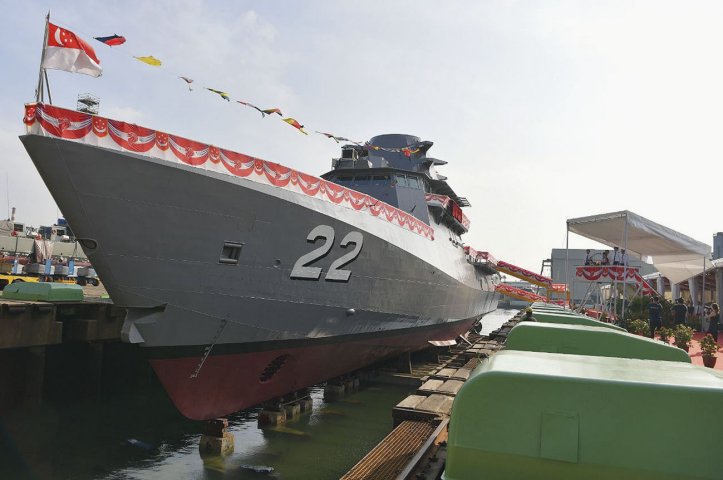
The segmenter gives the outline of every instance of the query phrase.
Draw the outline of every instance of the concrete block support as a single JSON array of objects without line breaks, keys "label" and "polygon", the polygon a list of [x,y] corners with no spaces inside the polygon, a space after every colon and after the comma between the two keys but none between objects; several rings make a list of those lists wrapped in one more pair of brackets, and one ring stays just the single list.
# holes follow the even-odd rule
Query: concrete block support
[{"label": "concrete block support", "polygon": [[345,388],[344,383],[334,383],[330,382],[325,385],[324,390],[324,399],[327,401],[333,401],[343,396],[345,392]]},{"label": "concrete block support", "polygon": [[269,409],[265,409],[260,412],[258,418],[258,427],[271,426],[276,426],[286,424],[287,418],[286,412],[283,408],[279,410]]},{"label": "concrete block support", "polygon": [[292,421],[298,419],[301,415],[302,410],[301,409],[301,405],[298,401],[293,403],[287,404],[283,406],[286,416],[286,422]]},{"label": "concrete block support", "polygon": [[201,455],[227,455],[233,452],[234,448],[234,438],[233,434],[227,431],[228,425],[228,420],[224,418],[220,418],[212,420],[206,421],[203,427],[203,434],[199,442],[199,451]]},{"label": "concrete block support", "polygon": [[301,409],[301,413],[311,412],[313,408],[313,399],[310,397],[305,397],[307,398],[302,398],[299,402]]},{"label": "concrete block support", "polygon": [[224,432],[223,437],[217,437],[205,435],[202,435],[199,444],[199,450],[202,455],[219,455],[224,456],[230,454],[234,451],[234,436],[229,432]]}]

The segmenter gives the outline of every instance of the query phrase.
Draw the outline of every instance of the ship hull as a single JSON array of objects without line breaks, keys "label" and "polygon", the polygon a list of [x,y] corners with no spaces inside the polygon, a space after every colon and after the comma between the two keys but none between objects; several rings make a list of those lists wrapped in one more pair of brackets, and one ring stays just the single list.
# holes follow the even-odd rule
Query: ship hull
[{"label": "ship hull", "polygon": [[[44,181],[79,238],[91,240],[86,252],[116,305],[128,308],[124,335],[148,351],[153,367],[179,410],[189,418],[204,419],[227,414],[358,368],[395,353],[423,348],[429,340],[453,340],[486,313],[495,309],[498,297],[494,290],[495,275],[482,275],[466,262],[462,249],[438,227],[434,240],[362,212],[295,192],[185,165],[172,165],[157,159],[45,136],[27,135],[21,138]],[[357,255],[339,268],[351,273],[346,281],[328,278],[334,262],[358,247]],[[237,265],[220,262],[225,243],[240,245]],[[287,360],[270,380],[260,379],[279,356]],[[294,278],[293,270],[304,263],[321,273]],[[309,263],[301,259],[328,242],[332,248]],[[318,226],[326,226],[327,237],[307,238]],[[355,231],[357,243],[341,244]]]},{"label": "ship hull", "polygon": [[151,364],[178,410],[188,418],[200,420],[222,416],[304,388],[357,369],[381,359],[416,350],[428,344],[429,338],[448,338],[467,332],[476,320],[470,319],[440,326],[400,332],[341,337],[319,340],[272,342],[268,345],[258,344],[227,345],[224,353],[209,356],[202,364],[198,356],[187,356],[173,348],[147,349]]}]

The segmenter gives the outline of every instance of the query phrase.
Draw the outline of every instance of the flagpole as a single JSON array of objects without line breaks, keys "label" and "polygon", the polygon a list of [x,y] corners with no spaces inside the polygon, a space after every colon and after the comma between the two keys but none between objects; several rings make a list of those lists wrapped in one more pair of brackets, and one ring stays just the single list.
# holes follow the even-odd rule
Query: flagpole
[{"label": "flagpole", "polygon": [[43,72],[45,81],[45,85],[47,90],[48,98],[48,102],[51,106],[52,104],[52,97],[47,74],[47,70],[43,69]]},{"label": "flagpole", "polygon": [[44,60],[46,47],[48,39],[49,27],[50,9],[46,16],[46,23],[43,44],[41,51],[41,59],[40,63],[38,83],[36,93],[36,102],[43,102],[44,98],[43,87],[45,78],[45,83],[47,83],[47,76],[43,67]]}]

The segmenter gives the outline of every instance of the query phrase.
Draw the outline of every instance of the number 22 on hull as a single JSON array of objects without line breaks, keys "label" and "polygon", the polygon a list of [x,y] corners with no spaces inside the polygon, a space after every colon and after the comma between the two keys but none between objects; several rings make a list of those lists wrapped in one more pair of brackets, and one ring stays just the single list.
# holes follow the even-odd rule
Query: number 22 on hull
[{"label": "number 22 on hull", "polygon": [[[307,235],[307,241],[313,243],[320,239],[324,240],[323,244],[310,252],[303,255],[296,261],[290,275],[291,279],[304,279],[319,280],[323,268],[310,266],[313,263],[329,254],[333,247],[335,236],[334,228],[327,225],[318,225]],[[342,238],[339,246],[346,249],[350,244],[354,244],[354,249],[334,260],[325,276],[325,281],[335,281],[348,282],[352,272],[341,268],[355,260],[361,251],[363,243],[363,236],[360,232],[352,231]]]}]

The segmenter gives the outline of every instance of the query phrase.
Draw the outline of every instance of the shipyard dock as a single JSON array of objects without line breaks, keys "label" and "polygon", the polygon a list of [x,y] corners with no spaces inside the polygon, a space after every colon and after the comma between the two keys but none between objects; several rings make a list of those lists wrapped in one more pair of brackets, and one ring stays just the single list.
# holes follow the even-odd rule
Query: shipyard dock
[{"label": "shipyard dock", "polygon": [[453,402],[457,393],[481,359],[488,358],[502,348],[509,332],[522,319],[519,313],[485,336],[471,331],[465,339],[444,353],[438,353],[438,362],[425,363],[413,368],[411,374],[382,374],[394,378],[406,379],[415,378],[419,385],[415,393],[405,398],[394,407],[392,413],[394,428],[389,434],[341,478],[345,480],[392,480],[413,479],[433,480],[439,478],[443,470],[446,451],[447,430]]},{"label": "shipyard dock", "polygon": [[85,299],[78,301],[46,301],[14,300],[0,297],[0,387],[0,407],[8,408],[13,406],[39,404],[46,395],[52,397],[54,390],[61,391],[71,389],[78,394],[98,391],[103,378],[103,370],[109,360],[116,356],[130,353],[130,345],[120,343],[120,331],[126,311],[116,306],[108,299],[102,297],[105,293],[102,287],[84,287]]}]

